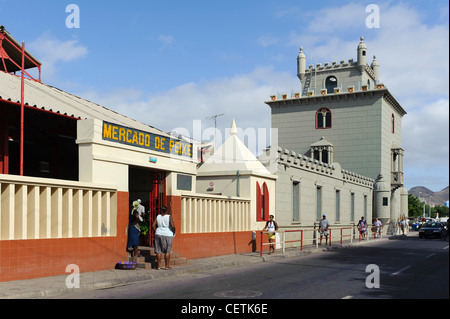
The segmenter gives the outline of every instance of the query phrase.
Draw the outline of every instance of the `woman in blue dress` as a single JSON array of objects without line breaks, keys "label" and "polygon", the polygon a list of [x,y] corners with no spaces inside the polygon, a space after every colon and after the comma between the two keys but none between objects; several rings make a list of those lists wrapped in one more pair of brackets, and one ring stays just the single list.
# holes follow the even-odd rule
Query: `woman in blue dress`
[{"label": "woman in blue dress", "polygon": [[138,251],[140,229],[139,224],[140,216],[137,210],[137,205],[136,207],[135,203],[140,204],[134,201],[133,205],[134,207],[130,214],[129,223],[128,233],[128,237],[127,250],[132,251],[131,254],[132,257],[140,257],[139,250]]}]

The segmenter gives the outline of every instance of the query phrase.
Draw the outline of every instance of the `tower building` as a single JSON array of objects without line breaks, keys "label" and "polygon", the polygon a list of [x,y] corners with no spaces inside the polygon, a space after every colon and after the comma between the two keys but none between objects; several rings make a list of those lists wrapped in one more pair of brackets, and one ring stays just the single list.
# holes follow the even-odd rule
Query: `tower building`
[{"label": "tower building", "polygon": [[338,163],[342,169],[369,178],[373,181],[373,218],[378,217],[385,223],[407,214],[407,192],[403,185],[404,177],[403,165],[404,151],[402,147],[402,119],[406,112],[384,84],[380,80],[380,66],[374,55],[370,66],[367,61],[368,49],[362,36],[356,49],[357,60],[352,60],[311,65],[306,69],[306,54],[301,46],[297,59],[297,73],[302,88],[290,98],[285,96],[281,99],[274,97],[265,103],[271,107],[272,128],[278,129],[278,145],[282,148],[310,158],[315,161],[333,166]]}]

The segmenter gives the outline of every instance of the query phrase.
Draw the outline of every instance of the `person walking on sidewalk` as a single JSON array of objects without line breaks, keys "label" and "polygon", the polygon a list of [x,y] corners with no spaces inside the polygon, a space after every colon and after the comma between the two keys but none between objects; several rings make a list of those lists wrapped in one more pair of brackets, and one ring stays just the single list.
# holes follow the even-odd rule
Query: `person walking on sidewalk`
[{"label": "person walking on sidewalk", "polygon": [[320,240],[319,245],[323,244],[322,243],[322,238],[325,237],[326,242],[326,246],[327,244],[329,233],[329,226],[330,226],[329,222],[326,218],[326,214],[323,214],[323,217],[321,221],[320,219],[319,226]]},{"label": "person walking on sidewalk", "polygon": [[165,268],[167,270],[171,269],[170,264],[170,255],[172,244],[173,239],[175,235],[175,227],[173,219],[171,215],[167,213],[167,209],[166,205],[161,207],[161,212],[152,223],[152,227],[155,232],[155,252],[157,255],[157,269],[160,269],[162,254],[164,254]]},{"label": "person walking on sidewalk", "polygon": [[375,237],[381,237],[381,229],[382,225],[381,221],[377,217],[374,223],[373,224],[375,232]]},{"label": "person walking on sidewalk", "polygon": [[269,255],[275,252],[275,245],[271,243],[273,243],[274,243],[276,239],[276,232],[278,229],[278,225],[274,219],[274,216],[272,215],[269,216],[269,222],[268,220],[263,230],[268,232],[267,234],[268,240],[270,244],[269,249]]},{"label": "person walking on sidewalk", "polygon": [[364,218],[364,216],[362,216],[360,221],[359,221],[357,226],[359,230],[362,241],[363,239],[364,241],[365,237],[367,229],[367,223]]}]

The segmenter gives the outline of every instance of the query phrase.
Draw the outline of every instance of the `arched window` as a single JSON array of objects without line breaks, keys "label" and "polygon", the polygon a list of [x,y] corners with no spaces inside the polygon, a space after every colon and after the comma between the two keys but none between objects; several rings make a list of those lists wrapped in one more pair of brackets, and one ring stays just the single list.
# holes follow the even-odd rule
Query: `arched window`
[{"label": "arched window", "polygon": [[329,109],[325,108],[320,108],[316,113],[316,129],[324,129],[331,128],[332,126],[332,119],[331,112]]},{"label": "arched window", "polygon": [[327,93],[333,93],[335,88],[338,86],[338,82],[336,77],[334,76],[328,76],[325,82],[325,88],[327,89]]},{"label": "arched window", "polygon": [[256,200],[257,211],[256,213],[257,221],[267,221],[269,218],[269,193],[267,185],[265,182],[263,184],[261,188],[260,185],[257,181],[256,185],[257,189],[257,202]]},{"label": "arched window", "polygon": [[392,133],[395,134],[395,118],[393,113],[391,117],[392,125],[391,123],[392,127]]}]

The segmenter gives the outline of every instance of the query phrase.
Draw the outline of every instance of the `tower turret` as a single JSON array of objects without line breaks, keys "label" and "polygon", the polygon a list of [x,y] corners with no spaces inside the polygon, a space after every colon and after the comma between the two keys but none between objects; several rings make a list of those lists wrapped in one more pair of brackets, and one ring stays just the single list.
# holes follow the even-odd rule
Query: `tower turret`
[{"label": "tower turret", "polygon": [[365,43],[364,44],[364,39],[361,35],[360,41],[361,40],[357,48],[357,64],[360,71],[362,72],[366,66],[367,62],[367,47]]},{"label": "tower turret", "polygon": [[300,47],[300,51],[297,58],[297,75],[301,82],[303,87],[304,80],[306,75],[306,57],[304,53],[303,54],[303,49],[304,48]]}]

